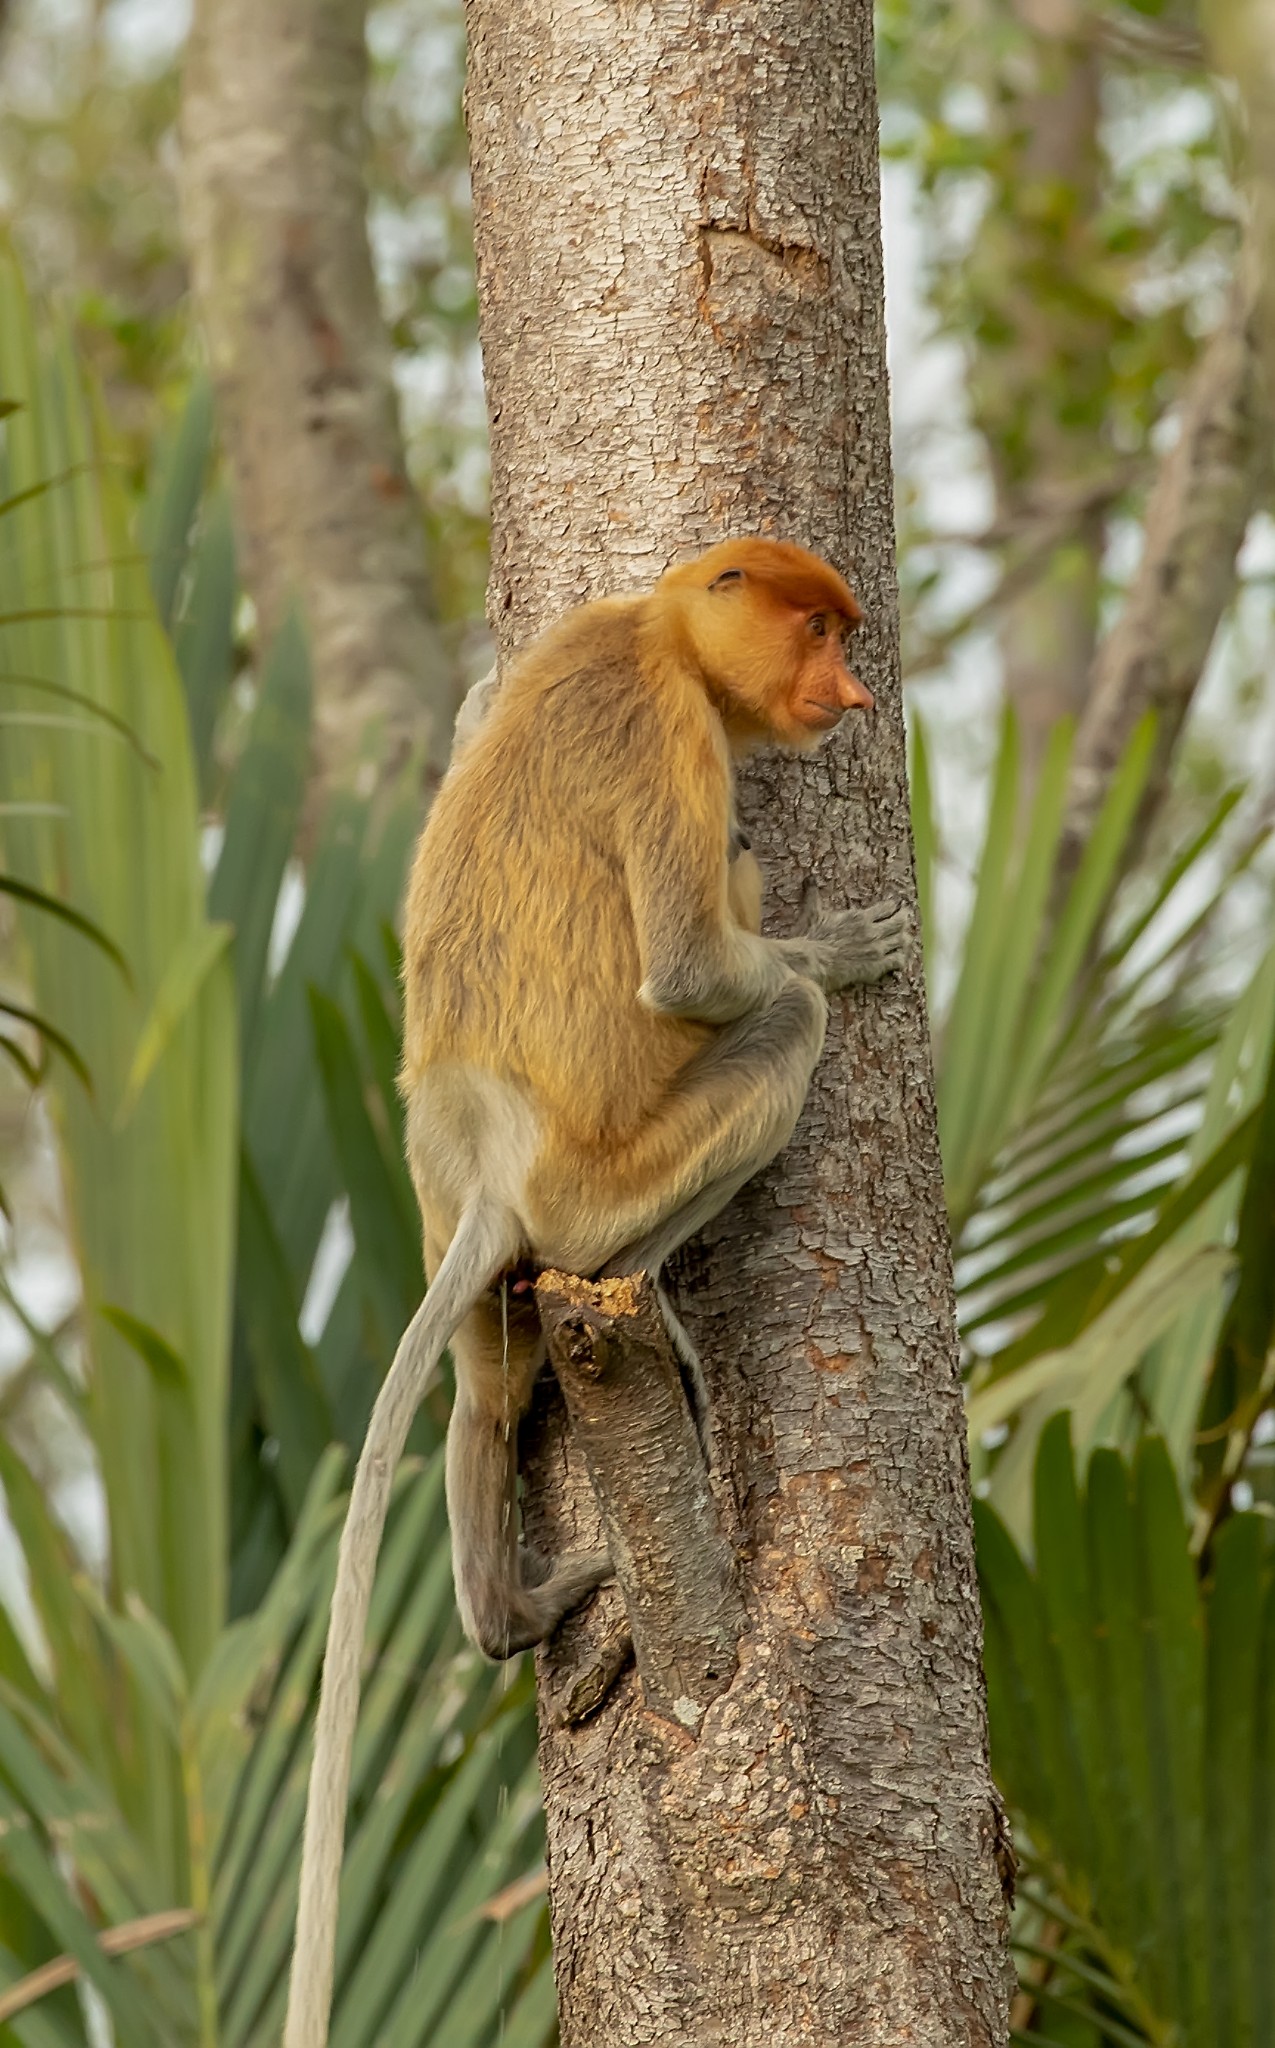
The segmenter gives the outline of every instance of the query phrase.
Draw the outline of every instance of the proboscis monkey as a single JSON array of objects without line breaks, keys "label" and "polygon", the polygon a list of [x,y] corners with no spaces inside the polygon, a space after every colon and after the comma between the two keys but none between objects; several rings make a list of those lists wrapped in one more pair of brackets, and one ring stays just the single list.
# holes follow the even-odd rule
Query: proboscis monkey
[{"label": "proboscis monkey", "polygon": [[788,1141],[822,1046],[829,992],[879,979],[905,958],[906,912],[891,904],[817,914],[801,937],[760,937],[757,865],[734,837],[732,759],[765,742],[807,751],[871,695],[848,669],[844,644],[861,613],[845,581],[817,557],[791,544],[752,539],[724,543],[664,575],[649,595],[603,599],[574,609],[517,658],[497,691],[482,685],[420,840],[406,905],[404,1090],[410,1167],[421,1208],[429,1291],[403,1338],[371,1417],[341,1543],[315,1740],[285,2048],[324,2048],[331,1995],[340,1862],[367,1606],[395,1468],[413,1417],[450,1339],[457,1383],[445,1465],[458,1603],[467,1634],[494,1658],[538,1642],[610,1573],[606,1554],[569,1555],[548,1566],[520,1545],[516,1501],[516,1433],[541,1357],[534,1305],[495,1284],[520,1259],[581,1274],[659,1272],[665,1260]]}]

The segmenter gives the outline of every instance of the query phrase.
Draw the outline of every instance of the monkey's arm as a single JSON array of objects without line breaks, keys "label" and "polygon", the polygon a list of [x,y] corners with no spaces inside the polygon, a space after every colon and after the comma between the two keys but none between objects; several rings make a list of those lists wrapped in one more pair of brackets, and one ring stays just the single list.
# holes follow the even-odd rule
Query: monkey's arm
[{"label": "monkey's arm", "polygon": [[656,1012],[716,1024],[728,1023],[771,1001],[789,971],[775,951],[775,944],[743,926],[736,911],[753,907],[731,889],[729,784],[718,761],[706,761],[692,783],[694,802],[681,798],[671,776],[664,781],[664,796],[631,822],[622,851],[642,970],[640,1001]]},{"label": "monkey's arm", "polygon": [[714,1024],[726,1024],[771,1001],[789,975],[801,975],[830,993],[853,984],[873,983],[904,962],[909,947],[907,911],[887,901],[843,912],[822,912],[812,898],[806,932],[789,940],[759,937],[760,872],[748,851],[731,868],[712,833],[714,824],[681,817],[675,822],[661,819],[661,831],[645,835],[630,853],[626,864],[643,972],[640,998],[651,1010]]},{"label": "monkey's arm", "polygon": [[830,993],[855,983],[874,982],[902,963],[908,950],[907,913],[895,904],[879,903],[849,911],[822,912],[813,891],[808,892],[806,929],[788,940],[763,937],[735,914],[740,894],[731,887],[730,856],[736,836],[729,763],[714,725],[671,717],[665,711],[634,736],[650,761],[649,775],[618,805],[615,821],[638,941],[642,978],[638,997],[650,1010],[712,1024],[727,1024],[771,1003],[788,978],[798,974]]}]

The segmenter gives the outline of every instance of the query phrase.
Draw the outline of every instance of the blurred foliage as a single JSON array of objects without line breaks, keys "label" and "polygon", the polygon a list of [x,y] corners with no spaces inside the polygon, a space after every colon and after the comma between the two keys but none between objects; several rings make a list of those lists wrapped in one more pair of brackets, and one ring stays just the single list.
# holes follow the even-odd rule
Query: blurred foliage
[{"label": "blurred foliage", "polygon": [[[918,234],[920,312],[928,337],[957,351],[949,399],[903,433],[897,452],[906,667],[943,671],[970,634],[997,616],[1001,590],[1018,598],[1059,578],[1102,624],[1136,557],[1136,527],[1162,442],[1158,433],[1206,334],[1219,315],[1238,244],[1241,204],[1233,178],[1234,146],[1225,98],[1208,74],[1190,5],[1082,7],[1063,0],[988,7],[977,0],[882,0],[877,10],[884,155],[906,175]],[[1090,555],[1097,578],[1091,598],[1076,555]],[[967,488],[947,482],[959,469]]]},{"label": "blurred foliage", "polygon": [[372,234],[398,365],[411,469],[424,500],[434,582],[444,619],[479,619],[483,616],[487,570],[487,432],[477,335],[477,303],[467,145],[460,105],[464,73],[464,12],[461,0],[381,0],[368,17],[374,81],[370,98]]},{"label": "blurred foliage", "polygon": [[[236,678],[231,622],[237,601],[221,500],[209,489],[211,408],[197,387],[142,509],[140,554],[116,466],[63,330],[39,342],[14,262],[0,266],[0,386],[15,405],[0,430],[0,497],[8,508],[0,567],[0,679],[22,722],[0,756],[5,871],[56,900],[19,905],[35,1004],[78,1040],[94,1087],[52,1087],[66,1211],[83,1296],[66,1327],[46,1331],[3,1278],[28,1349],[4,1391],[0,1483],[26,1569],[31,1609],[19,1626],[0,1608],[0,2036],[40,2048],[85,2048],[88,2011],[63,1969],[40,1997],[29,1975],[60,1956],[79,1966],[128,2048],[268,2048],[282,2028],[313,1709],[342,1507],[340,1441],[356,1442],[396,1335],[424,1284],[394,1081],[399,1018],[393,920],[416,817],[414,804],[335,793],[304,865],[294,851],[310,732],[305,642],[289,625],[258,675]],[[494,1671],[461,1641],[451,1589],[437,1414],[425,1415],[399,1484],[374,1605],[345,1875],[334,2045],[540,2048],[554,2028],[529,1669]],[[25,1451],[33,1409],[52,1403],[88,1454],[109,1522],[105,1566],[73,1543]],[[39,723],[48,692],[73,688],[83,716]],[[127,976],[66,912],[92,917],[124,957]],[[229,766],[212,744],[227,717],[240,728]]]},{"label": "blurred foliage", "polygon": [[[150,607],[146,569],[135,550],[117,470],[102,463],[90,405],[65,333],[39,346],[16,268],[6,252],[0,294],[0,387],[17,406],[5,423],[0,497],[9,507],[0,562],[1,687],[11,715],[0,766],[6,871],[92,921],[120,951],[127,976],[62,920],[24,915],[35,1007],[82,1056],[93,1085],[59,1092],[59,1134],[77,1159],[75,1241],[95,1362],[83,1402],[111,1501],[111,1553],[126,1582],[173,1631],[189,1664],[206,1654],[224,1600],[226,1455],[221,1415],[225,1395],[236,1117],[236,1052],[227,931],[207,918],[181,678]],[[203,1164],[182,1205],[170,1199],[174,1133]],[[134,1343],[138,1328],[152,1328],[183,1369],[170,1371]],[[136,1485],[138,1458],[161,1453],[168,1479],[160,1489]],[[167,1800],[172,1788],[148,1788],[147,1800]],[[141,1044],[149,1049],[144,1076],[136,1063]]]},{"label": "blurred foliage", "polygon": [[976,1505],[993,1764],[1019,1817],[1020,1897],[1013,1931],[1022,1984],[1015,2011],[1015,2041],[1121,2048],[1144,2042],[1187,2048],[1253,2048],[1269,2039],[1275,2015],[1275,1858],[1275,1545],[1270,1517],[1242,1512],[1224,1526],[1198,1578],[1170,1460],[1156,1438],[1143,1442],[1130,1469],[1113,1449],[1095,1449],[1079,1488],[1065,1415],[1043,1433],[1035,1468],[1032,1560],[1023,1557],[992,1510]]},{"label": "blurred foliage", "polygon": [[[199,350],[190,325],[176,186],[182,10],[163,11],[129,0],[17,0],[0,33],[0,211],[10,219],[34,276],[72,313],[78,345],[103,384],[112,422],[134,482],[140,482],[157,435],[179,413]],[[459,103],[463,67],[462,0],[387,0],[369,10],[370,227],[396,356],[411,474],[422,495],[432,582],[444,621],[460,627],[482,619],[487,559],[486,419],[481,386],[467,160]]]},{"label": "blurred foliage", "polygon": [[186,266],[180,236],[175,178],[178,83],[171,38],[159,21],[139,46],[121,9],[96,5],[45,6],[29,0],[8,10],[0,42],[0,206],[16,227],[34,274],[63,294],[75,319],[77,344],[107,390],[113,426],[136,482],[145,465],[158,423],[180,400],[188,373],[189,337],[184,302]]},{"label": "blurred foliage", "polygon": [[[890,155],[913,166],[927,209],[929,294],[940,331],[959,337],[967,351],[973,385],[973,410],[1008,473],[1021,480],[1041,411],[1089,439],[1095,458],[1116,476],[1119,457],[1145,455],[1149,433],[1170,402],[1200,334],[1217,311],[1237,243],[1238,201],[1228,178],[1221,108],[1209,77],[1110,64],[1100,82],[1096,131],[1079,146],[1077,183],[1022,175],[1033,137],[1023,125],[1026,113],[1073,89],[1070,74],[1090,57],[1084,45],[1040,36],[1006,10],[992,33],[964,46],[966,61],[954,68],[953,41],[969,34],[965,8],[952,5],[907,10],[906,25],[884,10],[882,96],[892,111]],[[930,23],[934,48],[922,49]]]},{"label": "blurred foliage", "polygon": [[[1275,1093],[1269,1080],[1275,1033],[1275,951],[1270,948],[1270,890],[1253,872],[1271,840],[1271,818],[1234,786],[1188,829],[1135,859],[1139,804],[1153,748],[1148,720],[1124,757],[1067,892],[1055,903],[1052,877],[1068,789],[1071,731],[1060,726],[1030,801],[1023,797],[1014,716],[1005,713],[969,916],[946,977],[934,905],[942,854],[924,724],[913,732],[913,819],[934,1032],[939,1122],[967,1361],[975,1475],[1020,1537],[1030,1527],[1032,1471],[1039,1432],[1058,1409],[1073,1409],[1081,1448],[1113,1440],[1131,1451],[1148,1426],[1167,1441],[1184,1493],[1196,1492],[1207,1526],[1223,1509],[1272,1391],[1264,1360],[1275,1330],[1258,1279],[1270,1242],[1270,1173],[1275,1170]],[[1249,889],[1259,906],[1238,962],[1229,959],[1224,938],[1237,896]]]},{"label": "blurred foliage", "polygon": [[[913,820],[934,1024],[939,1115],[964,1341],[994,1773],[1010,1807],[1025,1880],[1013,1928],[1020,1979],[1014,2039],[1029,2048],[1241,2048],[1268,2038],[1272,2005],[1272,1884],[1268,1839],[1275,1733],[1272,1441],[1275,1437],[1275,967],[1268,888],[1252,872],[1270,837],[1270,816],[1235,786],[1190,827],[1128,864],[1153,734],[1144,726],[1121,764],[1067,893],[1054,901],[1053,864],[1066,795],[1071,733],[1060,727],[1029,804],[1023,800],[1014,716],[1004,716],[968,919],[946,963],[933,912],[943,844],[934,819],[926,729],[914,730]],[[1227,923],[1246,889],[1260,904],[1238,962],[1228,958]],[[1088,1470],[1087,1505],[1077,1493],[1072,1441]]]}]

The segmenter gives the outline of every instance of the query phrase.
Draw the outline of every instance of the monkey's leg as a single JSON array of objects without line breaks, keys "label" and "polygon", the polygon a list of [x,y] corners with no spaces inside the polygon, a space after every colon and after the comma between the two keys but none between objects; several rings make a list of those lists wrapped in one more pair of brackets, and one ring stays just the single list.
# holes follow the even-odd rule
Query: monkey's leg
[{"label": "monkey's leg", "polygon": [[822,1047],[827,1010],[823,994],[810,980],[793,976],[766,1007],[721,1029],[678,1077],[668,1103],[614,1163],[621,1186],[647,1181],[641,1197],[623,1206],[638,1213],[639,1224],[601,1264],[601,1275],[646,1271],[657,1276],[669,1255],[721,1210],[745,1182],[781,1150],[792,1134]]},{"label": "monkey's leg", "polygon": [[712,1465],[709,1395],[699,1356],[658,1279],[670,1254],[723,1208],[742,1185],[788,1142],[822,1046],[827,1007],[821,992],[803,980],[784,990],[768,1008],[725,1028],[679,1077],[676,1098],[664,1114],[691,1125],[707,1116],[717,1121],[721,1166],[635,1240],[606,1260],[600,1278],[646,1270],[657,1280],[657,1294],[706,1459]]},{"label": "monkey's leg", "polygon": [[543,1354],[538,1317],[533,1303],[508,1294],[505,1314],[498,1289],[480,1302],[451,1339],[456,1370],[456,1398],[447,1436],[446,1481],[457,1602],[466,1634],[488,1656],[498,1661],[540,1641],[611,1572],[606,1552],[571,1554],[549,1570],[520,1544],[517,1498],[517,1434]]}]

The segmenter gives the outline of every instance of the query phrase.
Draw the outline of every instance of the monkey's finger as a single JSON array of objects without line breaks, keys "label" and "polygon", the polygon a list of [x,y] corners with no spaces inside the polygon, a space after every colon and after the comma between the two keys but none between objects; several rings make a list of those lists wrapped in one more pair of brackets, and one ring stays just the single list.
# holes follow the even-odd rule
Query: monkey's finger
[{"label": "monkey's finger", "polygon": [[869,984],[878,982],[891,973],[903,970],[909,964],[911,957],[911,946],[904,944],[894,944],[872,949],[864,954],[857,963],[853,980]]},{"label": "monkey's finger", "polygon": [[909,928],[910,914],[906,905],[890,900],[883,900],[868,906],[865,914],[871,925],[876,936],[887,937]]},{"label": "monkey's finger", "polygon": [[911,919],[905,911],[898,910],[872,927],[865,945],[865,959],[871,961],[877,977],[902,968],[910,962],[914,949],[914,936]]}]

